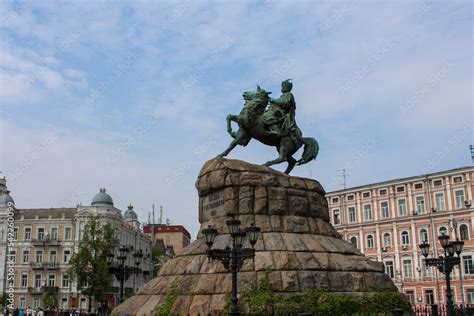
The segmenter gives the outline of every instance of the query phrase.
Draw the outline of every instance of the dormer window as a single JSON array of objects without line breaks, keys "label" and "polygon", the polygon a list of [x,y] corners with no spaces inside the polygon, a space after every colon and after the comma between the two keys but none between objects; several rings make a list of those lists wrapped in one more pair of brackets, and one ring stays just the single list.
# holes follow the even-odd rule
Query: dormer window
[{"label": "dormer window", "polygon": [[352,194],[353,195],[348,195],[347,198],[348,201],[350,201],[354,200],[354,195]]},{"label": "dormer window", "polygon": [[417,190],[423,189],[423,184],[421,181],[420,183],[416,183],[414,184],[414,188]]},{"label": "dormer window", "polygon": [[439,180],[434,180],[433,182],[433,186],[435,187],[443,185],[442,184],[442,179],[437,179]]},{"label": "dormer window", "polygon": [[338,197],[334,197],[333,199],[332,197],[332,203],[338,203],[339,202],[339,198]]},{"label": "dormer window", "polygon": [[364,192],[363,194],[363,198],[370,198],[370,192]]},{"label": "dormer window", "polygon": [[461,183],[463,181],[462,176],[457,176],[453,177],[453,183]]},{"label": "dormer window", "polygon": [[383,189],[379,190],[379,195],[386,195],[387,193],[387,189]]},{"label": "dormer window", "polygon": [[398,186],[397,188],[396,186],[396,190],[397,194],[399,192],[405,192],[405,186]]}]

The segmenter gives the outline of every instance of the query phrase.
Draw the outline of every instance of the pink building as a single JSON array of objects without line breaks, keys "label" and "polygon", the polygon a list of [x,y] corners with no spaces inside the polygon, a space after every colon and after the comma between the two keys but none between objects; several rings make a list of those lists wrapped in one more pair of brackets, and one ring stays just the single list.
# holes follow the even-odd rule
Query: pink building
[{"label": "pink building", "polygon": [[473,262],[474,250],[473,233],[474,211],[472,204],[474,167],[464,167],[435,173],[393,180],[330,192],[326,194],[331,214],[331,222],[344,239],[352,243],[369,258],[384,262],[386,272],[393,280],[401,292],[405,293],[414,304],[446,304],[446,292],[445,277],[434,268],[426,268],[418,245],[424,241],[431,243],[431,251],[434,251],[433,244],[437,247],[435,255],[443,255],[443,250],[436,237],[443,233],[450,235],[452,239],[458,238],[464,241],[464,250],[461,255],[462,270],[455,268],[452,274],[453,301],[457,304],[474,304],[474,266]]}]

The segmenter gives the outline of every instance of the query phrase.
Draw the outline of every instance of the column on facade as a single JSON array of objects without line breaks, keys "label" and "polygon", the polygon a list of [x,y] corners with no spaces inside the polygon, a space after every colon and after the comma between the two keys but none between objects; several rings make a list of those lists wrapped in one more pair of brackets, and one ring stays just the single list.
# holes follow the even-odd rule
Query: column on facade
[{"label": "column on facade", "polygon": [[408,204],[407,211],[408,215],[411,215],[412,212],[416,210],[416,208],[413,201],[413,194],[411,186],[410,182],[409,184],[408,182],[407,187]]},{"label": "column on facade", "polygon": [[[412,248],[413,254],[414,268],[416,272],[421,271],[421,269],[418,258],[418,252],[417,248],[418,242],[417,234],[415,225],[415,221],[413,218],[411,221],[412,241]],[[420,280],[420,273],[416,273],[415,278],[416,280]]]},{"label": "column on facade", "polygon": [[470,203],[472,204],[472,191],[471,184],[470,173],[467,173],[465,174],[466,184],[467,198]]},{"label": "column on facade", "polygon": [[396,222],[393,222],[393,234],[392,239],[395,251],[394,253],[395,257],[394,261],[396,271],[401,272],[400,257],[398,247],[398,232]]},{"label": "column on facade", "polygon": [[375,196],[373,196],[371,200],[372,202],[373,215],[374,221],[378,222],[381,218],[379,211],[378,202]]},{"label": "column on facade", "polygon": [[378,261],[382,261],[381,250],[380,230],[380,228],[378,222],[376,225],[376,239],[377,255],[377,259]]},{"label": "column on facade", "polygon": [[444,180],[446,185],[446,195],[447,209],[448,211],[452,211],[453,210],[451,196],[451,188],[450,179],[447,175]]},{"label": "column on facade", "polygon": [[364,241],[363,230],[361,226],[359,226],[359,244],[361,253],[364,253]]},{"label": "column on facade", "polygon": [[398,218],[397,217],[397,210],[395,200],[395,194],[393,192],[389,192],[388,196],[389,200],[390,209],[392,214],[392,219]]},{"label": "column on facade", "polygon": [[358,191],[356,194],[355,192],[356,203],[357,211],[358,221],[360,224],[364,221],[362,221],[363,215],[362,216],[363,211],[361,207],[360,198],[360,194]]}]

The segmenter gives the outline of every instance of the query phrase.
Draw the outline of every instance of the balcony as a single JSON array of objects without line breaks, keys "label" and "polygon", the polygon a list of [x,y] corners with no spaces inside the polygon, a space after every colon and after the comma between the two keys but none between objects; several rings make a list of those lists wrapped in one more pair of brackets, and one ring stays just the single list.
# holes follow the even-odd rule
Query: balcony
[{"label": "balcony", "polygon": [[39,295],[43,294],[43,287],[28,287],[28,293],[32,295]]},{"label": "balcony", "polygon": [[44,293],[49,292],[53,292],[51,293],[57,294],[59,289],[59,287],[55,286],[45,286],[43,287],[42,288],[42,289]]},{"label": "balcony", "polygon": [[40,262],[30,262],[30,267],[34,270],[40,270],[44,268],[44,263]]},{"label": "balcony", "polygon": [[31,239],[31,244],[32,242],[33,246],[44,246],[45,244],[45,240],[43,239]]},{"label": "balcony", "polygon": [[47,262],[49,263],[45,263],[46,268],[49,270],[55,270],[59,268],[59,264],[56,262]]},{"label": "balcony", "polygon": [[49,246],[58,246],[59,244],[59,240],[57,239],[47,239],[46,241]]}]

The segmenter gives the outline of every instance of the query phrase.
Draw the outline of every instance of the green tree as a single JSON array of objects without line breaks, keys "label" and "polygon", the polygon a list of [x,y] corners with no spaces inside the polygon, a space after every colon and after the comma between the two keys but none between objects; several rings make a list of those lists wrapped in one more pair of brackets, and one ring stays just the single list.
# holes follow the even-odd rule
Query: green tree
[{"label": "green tree", "polygon": [[8,302],[7,301],[8,295],[5,293],[4,293],[0,295],[0,306],[4,307],[5,306],[6,306]]},{"label": "green tree", "polygon": [[43,305],[44,307],[48,307],[52,309],[58,307],[58,302],[55,289],[50,287],[46,291],[45,296],[43,299]]},{"label": "green tree", "polygon": [[153,277],[156,277],[158,273],[161,268],[170,258],[166,253],[166,251],[158,246],[156,242],[152,244],[151,251],[151,262],[153,266],[153,270],[154,274]]},{"label": "green tree", "polygon": [[88,310],[91,311],[91,303],[92,297],[99,300],[108,292],[112,284],[113,279],[111,274],[109,274],[108,267],[105,255],[115,244],[115,230],[110,224],[102,225],[94,218],[91,218],[90,222],[82,240],[80,242],[78,252],[73,255],[70,261],[70,266],[69,273],[73,279],[77,280],[78,287],[82,293],[89,298],[89,303]]}]

